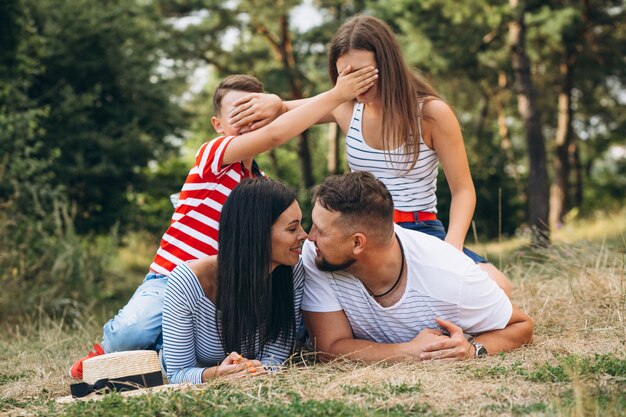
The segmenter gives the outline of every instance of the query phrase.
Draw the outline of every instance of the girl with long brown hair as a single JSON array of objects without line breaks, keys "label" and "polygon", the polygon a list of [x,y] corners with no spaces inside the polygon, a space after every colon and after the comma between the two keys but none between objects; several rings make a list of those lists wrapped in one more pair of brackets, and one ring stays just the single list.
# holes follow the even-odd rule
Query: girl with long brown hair
[{"label": "girl with long brown hair", "polygon": [[[405,63],[400,47],[392,31],[383,21],[371,16],[357,15],[347,20],[338,30],[329,47],[329,73],[332,83],[336,82],[339,73],[347,69],[353,71],[368,66],[377,67],[379,77],[372,87],[356,97],[355,101],[343,103],[317,122],[336,122],[346,135],[347,160],[352,171],[369,171],[386,185],[393,197],[395,208],[394,220],[403,227],[421,231],[439,237],[463,252],[477,263],[510,295],[510,283],[504,275],[484,258],[462,246],[475,209],[476,197],[459,123],[453,111],[436,90]],[[237,101],[230,120],[234,127],[248,126],[253,129],[265,124],[278,114],[298,107],[309,99],[283,102],[275,95],[249,94]],[[441,164],[452,194],[448,229],[448,233],[436,216],[436,187],[439,162]]]}]

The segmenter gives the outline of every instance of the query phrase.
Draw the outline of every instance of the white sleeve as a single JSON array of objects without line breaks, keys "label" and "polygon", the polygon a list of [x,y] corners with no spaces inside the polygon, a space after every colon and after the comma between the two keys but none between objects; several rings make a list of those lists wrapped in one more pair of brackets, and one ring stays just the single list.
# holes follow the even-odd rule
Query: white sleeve
[{"label": "white sleeve", "polygon": [[305,275],[304,292],[301,309],[305,311],[314,312],[331,312],[343,310],[331,285],[328,273],[320,271],[315,264],[315,247],[313,243],[309,241],[305,241],[303,248],[302,257],[305,270]]},{"label": "white sleeve", "polygon": [[497,330],[505,328],[511,318],[512,312],[512,305],[509,299],[501,288],[490,278],[486,272],[480,269],[477,265],[473,265],[472,268],[468,268],[464,274],[461,288],[459,306],[459,320],[458,325],[467,333],[476,334],[488,331]]}]

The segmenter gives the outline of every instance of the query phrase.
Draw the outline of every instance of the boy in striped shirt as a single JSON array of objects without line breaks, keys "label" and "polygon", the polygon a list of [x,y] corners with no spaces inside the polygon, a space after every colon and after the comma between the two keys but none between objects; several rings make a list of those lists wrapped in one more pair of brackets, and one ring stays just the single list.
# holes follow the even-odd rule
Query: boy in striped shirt
[{"label": "boy in striped shirt", "polygon": [[350,68],[342,74],[342,84],[338,83],[333,89],[317,96],[301,111],[287,113],[260,129],[245,133],[232,126],[227,118],[236,100],[252,92],[263,92],[263,86],[256,78],[245,75],[233,75],[223,80],[216,89],[213,101],[215,115],[211,120],[214,128],[221,136],[201,146],[197,153],[195,162],[183,186],[172,219],[144,281],[124,308],[112,319],[104,325],[102,345],[96,344],[91,352],[74,363],[70,370],[70,376],[76,379],[82,379],[82,364],[85,359],[106,353],[138,349],[160,349],[162,344],[161,317],[164,296],[168,275],[178,264],[216,254],[218,249],[217,239],[221,209],[231,190],[245,178],[263,175],[254,161],[256,155],[287,142],[315,123],[327,112],[371,87],[377,76],[374,67],[367,67],[349,74]]}]

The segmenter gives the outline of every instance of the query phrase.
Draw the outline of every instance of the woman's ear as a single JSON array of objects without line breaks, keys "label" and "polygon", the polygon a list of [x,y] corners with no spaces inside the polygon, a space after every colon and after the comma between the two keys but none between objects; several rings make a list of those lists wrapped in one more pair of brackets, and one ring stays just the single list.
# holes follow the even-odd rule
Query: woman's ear
[{"label": "woman's ear", "polygon": [[221,134],[222,133],[223,133],[222,123],[218,117],[213,116],[211,119],[211,122],[216,132]]}]

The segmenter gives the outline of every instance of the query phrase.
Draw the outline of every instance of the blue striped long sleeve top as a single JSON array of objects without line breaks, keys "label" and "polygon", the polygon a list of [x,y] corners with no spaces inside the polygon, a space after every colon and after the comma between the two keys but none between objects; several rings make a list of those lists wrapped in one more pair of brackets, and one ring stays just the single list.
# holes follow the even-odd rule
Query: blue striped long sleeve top
[{"label": "blue striped long sleeve top", "polygon": [[[163,317],[163,353],[170,383],[201,383],[204,369],[221,363],[226,357],[215,323],[216,309],[214,303],[206,297],[197,277],[187,264],[183,263],[176,267],[169,276],[164,300]],[[290,355],[293,343],[279,340],[267,344],[263,350],[263,355],[256,358],[265,365],[269,366],[284,362]],[[301,260],[294,268],[294,294],[295,324],[300,323],[301,315],[300,309],[304,283],[304,271]]]}]

